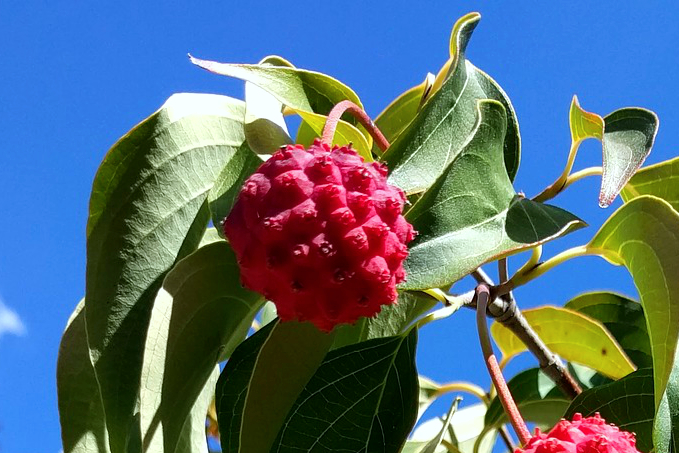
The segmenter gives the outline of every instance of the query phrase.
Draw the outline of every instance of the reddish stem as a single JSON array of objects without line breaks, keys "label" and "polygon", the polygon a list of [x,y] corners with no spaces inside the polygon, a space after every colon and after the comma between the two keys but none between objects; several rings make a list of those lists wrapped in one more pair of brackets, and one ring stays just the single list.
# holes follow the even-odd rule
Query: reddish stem
[{"label": "reddish stem", "polygon": [[514,400],[509,390],[492,348],[486,318],[486,311],[490,295],[490,289],[485,283],[481,283],[477,286],[475,294],[477,307],[477,326],[481,345],[485,360],[491,379],[497,390],[498,396],[507,415],[522,445],[525,445],[530,440],[531,436]]},{"label": "reddish stem", "polygon": [[389,146],[389,142],[384,136],[364,110],[351,101],[345,100],[335,105],[328,115],[322,134],[322,142],[331,145],[340,117],[346,112],[351,114],[363,125],[373,138],[378,147],[384,152]]}]

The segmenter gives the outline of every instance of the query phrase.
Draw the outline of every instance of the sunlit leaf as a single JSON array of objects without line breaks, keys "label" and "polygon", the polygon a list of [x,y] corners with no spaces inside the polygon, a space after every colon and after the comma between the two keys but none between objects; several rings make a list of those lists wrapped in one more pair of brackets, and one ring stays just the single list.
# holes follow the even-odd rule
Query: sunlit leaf
[{"label": "sunlit leaf", "polygon": [[86,288],[86,320],[90,353],[97,377],[105,410],[111,448],[114,453],[126,451],[141,442],[139,424],[135,415],[145,340],[153,302],[166,272],[180,259],[194,251],[201,240],[210,216],[207,199],[215,180],[244,142],[243,125],[244,107],[242,102],[223,96],[196,94],[179,94],[171,97],[160,110],[136,127],[113,146],[100,166],[93,184],[88,225]]},{"label": "sunlit leaf", "polygon": [[309,323],[288,322],[282,323],[276,321],[265,326],[245,341],[235,350],[219,378],[216,393],[216,401],[222,448],[223,452],[268,452],[286,417],[302,390],[321,363],[332,343],[333,335],[324,333]]},{"label": "sunlit leaf", "polygon": [[[408,194],[422,192],[434,183],[450,162],[454,160],[474,134],[477,121],[477,101],[484,99],[493,99],[501,102],[507,113],[503,119],[505,131],[500,147],[504,154],[502,165],[512,179],[518,169],[520,152],[520,142],[518,126],[511,103],[498,85],[489,77],[465,59],[465,50],[472,33],[481,16],[473,12],[457,21],[450,40],[455,43],[456,52],[449,62],[449,70],[444,69],[431,90],[431,95],[407,128],[401,133],[382,158],[388,164],[391,171],[389,182],[400,187]],[[439,80],[442,88],[437,89]]]},{"label": "sunlit leaf", "polygon": [[613,336],[637,367],[644,368],[652,366],[651,350],[646,326],[646,322],[642,307],[638,302],[617,294],[608,292],[593,292],[580,295],[565,304],[565,308],[582,313],[602,323]]},{"label": "sunlit leaf", "polygon": [[657,410],[653,428],[653,440],[656,452],[679,452],[679,352],[678,352],[663,396]]},{"label": "sunlit leaf", "polygon": [[590,253],[599,254],[613,264],[626,266],[632,276],[644,310],[653,358],[656,404],[660,402],[672,369],[679,333],[679,247],[679,215],[665,200],[645,195],[631,200],[616,211],[600,229],[588,246]]},{"label": "sunlit leaf", "polygon": [[[361,131],[351,124],[344,121],[339,121],[334,135],[332,144],[343,146],[352,143],[355,150],[368,162],[374,160],[370,151],[370,145]],[[296,142],[304,145],[308,147],[312,143],[314,139],[321,136],[327,117],[323,115],[302,111],[304,110],[296,110],[296,111],[313,133],[305,137],[301,137],[299,133]]]},{"label": "sunlit leaf", "polygon": [[62,441],[64,453],[109,453],[108,436],[101,398],[94,371],[89,354],[85,322],[84,299],[78,305],[68,322],[60,345],[57,366],[57,389]]},{"label": "sunlit leaf", "polygon": [[412,329],[408,335],[375,339],[331,351],[295,403],[274,445],[271,452],[332,451],[399,452],[415,422],[418,410],[418,377],[415,365],[415,354],[417,339],[417,329]]},{"label": "sunlit leaf", "polygon": [[400,286],[404,289],[423,289],[445,286],[457,280],[484,263],[534,246],[560,236],[585,225],[581,220],[564,210],[518,197],[504,168],[503,152],[506,118],[503,106],[498,101],[480,101],[478,105],[478,120],[471,134],[472,138],[436,182],[405,215],[418,232],[418,236],[410,245],[410,254],[404,265],[407,275],[406,281]]},{"label": "sunlit leaf", "polygon": [[577,96],[573,96],[569,117],[570,128],[572,141],[576,143],[580,142],[588,138],[594,138],[602,140],[604,132],[604,121],[602,117],[595,113],[586,111],[580,107]]},{"label": "sunlit leaf", "polygon": [[622,430],[636,433],[637,447],[642,451],[650,451],[653,445],[652,440],[652,433],[654,413],[653,374],[651,369],[646,368],[637,371],[617,381],[586,390],[573,400],[565,415],[567,419],[572,419],[573,414],[580,413],[585,417],[592,416],[598,412],[607,422],[615,424]]},{"label": "sunlit leaf", "polygon": [[[620,378],[634,371],[634,366],[614,339],[601,323],[580,313],[564,308],[546,306],[527,310],[523,313],[527,321],[537,334],[552,351],[567,360],[585,365],[615,379]],[[515,355],[527,350],[523,342],[507,328],[495,321],[491,327],[492,335],[503,356],[505,362]]]},{"label": "sunlit leaf", "polygon": [[653,195],[663,199],[672,205],[675,210],[679,211],[679,157],[640,169],[622,190],[621,195],[624,201],[627,202],[642,195]]},{"label": "sunlit leaf", "polygon": [[453,401],[447,414],[442,421],[442,425],[438,434],[427,443],[421,451],[421,453],[436,453],[444,438],[445,438],[449,431],[453,417],[457,410],[461,398],[458,398]]},{"label": "sunlit leaf", "polygon": [[[201,248],[177,264],[167,275],[155,301],[149,327],[141,379],[140,404],[143,444],[150,451],[196,451],[196,445],[206,449],[205,434],[205,414],[214,394],[215,377],[211,380],[219,361],[225,360],[245,337],[256,314],[265,301],[261,295],[244,289],[240,283],[238,267],[234,253],[226,242],[220,241]],[[191,423],[190,418],[194,411],[201,415],[194,426],[194,435],[181,435]],[[200,399],[201,394],[207,392],[207,397]]]}]

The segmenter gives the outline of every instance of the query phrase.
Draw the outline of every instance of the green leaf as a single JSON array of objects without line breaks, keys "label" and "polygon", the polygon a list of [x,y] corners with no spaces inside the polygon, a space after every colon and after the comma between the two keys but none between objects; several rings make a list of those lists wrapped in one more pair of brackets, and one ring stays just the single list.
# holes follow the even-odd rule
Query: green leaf
[{"label": "green leaf", "polygon": [[[375,123],[388,141],[393,142],[403,130],[407,127],[417,114],[425,96],[429,93],[433,83],[434,75],[429,73],[422,83],[411,88],[404,92],[391,102],[375,119]],[[382,152],[373,143],[373,151],[377,156]]]},{"label": "green leaf", "polygon": [[[526,421],[535,423],[542,429],[549,428],[559,421],[570,404],[570,400],[563,393],[544,373],[537,368],[532,368],[521,372],[512,378],[508,383],[509,390],[514,398],[522,416]],[[485,417],[486,426],[496,428],[510,421],[502,408],[501,401],[497,397],[492,400]]]},{"label": "green leaf", "polygon": [[656,405],[660,403],[672,368],[679,335],[679,281],[676,277],[679,273],[679,215],[666,201],[650,196],[640,196],[625,204],[612,215],[587,246],[589,253],[600,255],[613,264],[626,266],[632,276],[643,306],[650,340],[655,380]]},{"label": "green leaf", "polygon": [[324,333],[311,324],[294,322],[271,322],[245,341],[235,350],[217,382],[216,403],[223,452],[265,452],[269,450],[288,413],[302,390],[321,363],[332,343],[333,335]]},{"label": "green leaf", "polygon": [[218,175],[244,142],[243,125],[244,108],[242,102],[223,96],[196,94],[179,94],[171,97],[160,110],[144,121],[116,143],[106,156],[98,171],[93,184],[88,223],[86,290],[86,319],[89,347],[104,405],[112,452],[126,452],[140,444],[138,420],[135,416],[144,347],[153,301],[165,275],[175,262],[195,250],[202,238],[210,215],[207,203],[208,193]]},{"label": "green leaf", "polygon": [[362,317],[354,325],[342,325],[335,328],[336,334],[333,349],[372,339],[398,335],[402,334],[414,321],[434,307],[437,301],[421,292],[399,292],[397,304],[382,307],[381,311],[373,318]]},{"label": "green leaf", "polygon": [[208,194],[208,199],[212,221],[220,236],[224,237],[223,228],[223,222],[231,210],[245,180],[262,164],[262,160],[255,153],[251,151],[247,143],[243,143],[236,151],[216,179],[212,188]]},{"label": "green leaf", "polygon": [[[601,323],[580,313],[564,308],[546,306],[523,311],[526,320],[536,333],[552,351],[567,360],[582,364],[614,379],[618,379],[634,371],[635,368],[615,340]],[[498,322],[494,322],[491,327],[491,333],[503,355],[503,362],[507,362],[511,358],[527,349],[521,340],[507,328]]]},{"label": "green leaf", "polygon": [[322,451],[383,452],[399,452],[416,420],[418,407],[418,377],[415,365],[415,353],[417,338],[417,329],[412,329],[408,335],[375,339],[338,349],[330,352],[295,403],[271,451],[280,453],[305,451],[312,452]]},{"label": "green leaf", "polygon": [[421,451],[421,453],[435,453],[445,437],[449,430],[453,419],[453,416],[456,412],[461,398],[459,397],[454,399],[446,416],[444,420],[442,420],[442,425],[440,430],[438,434],[427,443]]},{"label": "green leaf", "polygon": [[597,411],[609,423],[613,423],[623,430],[636,433],[638,450],[649,452],[652,448],[652,432],[654,412],[653,379],[653,373],[651,369],[641,369],[617,381],[589,389],[584,391],[574,399],[565,414],[565,418],[571,419],[575,413],[581,413],[584,417],[593,416]]},{"label": "green leaf", "polygon": [[477,121],[477,101],[484,99],[493,99],[501,102],[508,114],[503,118],[503,128],[508,133],[501,138],[501,149],[505,155],[501,166],[506,168],[506,172],[513,178],[518,168],[520,149],[520,140],[518,126],[511,104],[506,96],[495,82],[465,59],[465,50],[472,33],[481,16],[474,13],[463,17],[456,23],[451,40],[457,42],[456,46],[457,52],[450,62],[450,72],[445,72],[443,78],[447,77],[439,90],[432,88],[433,93],[410,124],[398,137],[382,157],[391,170],[389,181],[401,188],[408,194],[423,192],[434,183],[448,165],[454,160],[474,134]]},{"label": "green leaf", "polygon": [[578,144],[588,138],[595,138],[599,140],[603,140],[604,130],[604,119],[597,114],[583,110],[579,104],[578,97],[574,95],[572,101],[569,114],[569,120],[572,142]]},{"label": "green leaf", "polygon": [[[215,371],[219,374],[218,362],[227,359],[238,344],[244,340],[256,314],[264,303],[263,296],[242,288],[235,255],[227,243],[222,241],[201,248],[180,262],[168,273],[156,298],[151,316],[141,379],[140,408],[144,451],[172,452],[194,451],[193,446],[202,445],[205,450],[205,414],[214,394],[215,377],[211,384],[207,385]],[[182,436],[185,427],[191,425],[191,415],[195,412],[202,415],[193,430],[198,436]],[[203,392],[207,392],[207,398],[199,398]]]},{"label": "green leaf", "polygon": [[654,142],[658,127],[658,118],[652,111],[640,108],[624,108],[615,111],[608,115],[604,119],[605,124],[603,142],[603,173],[599,204],[603,207],[610,205],[621,190],[642,164],[650,152]]},{"label": "green leaf", "polygon": [[675,361],[673,367],[666,389],[656,413],[653,430],[653,440],[656,452],[679,452],[679,351],[675,357]]},{"label": "green leaf", "polygon": [[345,100],[349,100],[362,107],[362,105],[358,97],[352,89],[331,77],[321,73],[299,69],[294,67],[241,64],[226,64],[198,59],[190,56],[191,61],[198,66],[216,74],[238,78],[256,85],[273,95],[278,101],[292,109],[327,115],[336,103]]},{"label": "green leaf", "polygon": [[502,151],[506,120],[504,108],[499,102],[486,100],[478,103],[478,119],[470,140],[437,181],[405,215],[419,233],[409,248],[411,253],[404,263],[408,279],[400,286],[404,289],[424,289],[449,285],[484,263],[533,247],[585,225],[581,220],[566,211],[517,196],[505,170]]},{"label": "green leaf", "polygon": [[640,169],[622,190],[621,195],[624,201],[628,202],[633,199],[642,195],[653,195],[663,199],[672,205],[675,210],[679,211],[679,184],[676,183],[679,178],[679,157]]},{"label": "green leaf", "polygon": [[440,387],[437,383],[421,375],[418,378],[419,387],[418,410],[418,421],[424,413],[435,400],[437,398]]},{"label": "green leaf", "polygon": [[57,366],[57,381],[58,401],[63,449],[64,453],[106,453],[110,452],[103,408],[100,394],[89,353],[85,322],[84,299],[78,305],[69,320],[60,345]]},{"label": "green leaf", "polygon": [[[283,104],[268,92],[250,82],[245,82],[245,96],[246,106],[244,128],[245,134],[249,147],[258,154],[271,154],[284,145],[292,143],[282,112]],[[290,63],[276,56],[269,56],[260,61],[258,65],[269,66],[284,66],[291,67]]]},{"label": "green leaf", "polygon": [[608,292],[601,291],[582,294],[576,297],[565,304],[565,308],[582,313],[602,323],[613,336],[637,367],[644,368],[652,366],[652,358],[645,318],[641,304],[624,296]]},{"label": "green leaf", "polygon": [[[332,143],[342,146],[351,143],[360,155],[368,162],[374,161],[370,150],[371,146],[361,131],[351,124],[341,120],[337,123],[337,128]],[[310,134],[305,133],[297,135],[297,143],[307,146],[311,145],[314,139],[321,136],[327,117],[323,115],[302,111],[304,110],[295,110],[303,120],[308,129],[300,127],[300,131],[310,130]]]}]

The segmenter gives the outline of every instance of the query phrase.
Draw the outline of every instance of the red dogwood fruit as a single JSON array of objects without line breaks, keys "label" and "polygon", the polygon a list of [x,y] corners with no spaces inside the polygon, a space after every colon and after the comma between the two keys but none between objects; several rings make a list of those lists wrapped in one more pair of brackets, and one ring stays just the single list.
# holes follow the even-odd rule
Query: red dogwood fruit
[{"label": "red dogwood fruit", "polygon": [[386,183],[387,167],[380,163],[366,163],[351,146],[331,147],[317,140],[308,150],[301,145],[289,145],[277,151],[247,179],[224,225],[224,232],[235,252],[240,266],[242,285],[262,294],[276,305],[281,321],[294,319],[313,322],[320,330],[329,331],[337,324],[354,322],[361,316],[373,316],[381,310],[381,305],[394,304],[397,298],[396,285],[406,278],[402,264],[408,254],[407,245],[416,233],[402,215],[405,198],[403,191]]},{"label": "red dogwood fruit", "polygon": [[639,453],[635,446],[636,441],[633,433],[622,431],[613,424],[607,424],[598,413],[592,417],[583,418],[581,414],[576,413],[572,421],[562,420],[547,434],[542,433],[537,429],[535,434],[523,448],[517,449],[514,453]]}]

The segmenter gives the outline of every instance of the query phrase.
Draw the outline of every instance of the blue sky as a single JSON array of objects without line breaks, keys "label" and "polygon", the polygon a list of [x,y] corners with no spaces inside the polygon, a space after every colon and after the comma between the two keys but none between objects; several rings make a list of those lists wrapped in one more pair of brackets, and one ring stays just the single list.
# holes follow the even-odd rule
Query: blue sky
[{"label": "blue sky", "polygon": [[[60,448],[55,379],[57,348],[65,322],[84,292],[86,215],[90,186],[99,162],[116,139],[159,107],[172,93],[186,91],[220,93],[242,98],[243,83],[212,75],[190,65],[185,54],[227,62],[256,62],[269,53],[283,56],[298,66],[327,73],[352,86],[373,117],[399,93],[422,81],[427,72],[436,72],[446,58],[450,30],[456,18],[470,11],[480,11],[483,17],[469,45],[468,58],[502,84],[517,110],[523,141],[523,158],[515,186],[529,195],[539,192],[561,172],[569,145],[568,109],[572,94],[578,94],[583,108],[602,114],[624,106],[641,106],[654,110],[660,117],[660,130],[648,164],[667,159],[678,153],[679,93],[676,89],[679,8],[671,2],[562,2],[531,8],[528,2],[288,2],[205,2],[147,1],[59,2],[7,0],[0,2],[0,201],[0,437],[1,453],[58,452]],[[418,355],[419,371],[439,381],[467,379],[487,384],[470,311],[423,329]],[[630,295],[636,293],[624,269],[615,269],[596,258],[583,258],[565,265],[516,293],[521,307],[562,303],[588,289],[615,288]],[[553,202],[581,216],[592,226],[544,248],[546,255],[587,241],[617,205],[604,211],[597,207],[598,179],[582,181]],[[600,164],[601,150],[596,141],[583,144],[576,168]],[[509,261],[514,268],[523,261],[519,258]]]}]

